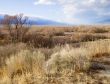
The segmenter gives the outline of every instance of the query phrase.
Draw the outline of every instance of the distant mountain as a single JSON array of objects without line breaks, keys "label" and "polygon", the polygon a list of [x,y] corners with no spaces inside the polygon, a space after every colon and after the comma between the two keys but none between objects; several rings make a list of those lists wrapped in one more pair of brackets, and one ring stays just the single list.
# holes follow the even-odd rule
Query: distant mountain
[{"label": "distant mountain", "polygon": [[110,19],[106,19],[106,20],[101,21],[101,23],[105,23],[110,24]]},{"label": "distant mountain", "polygon": [[[59,22],[46,19],[35,17],[27,17],[29,18],[28,21],[33,25],[52,25],[56,26],[63,25],[61,26],[66,25],[68,24]],[[4,17],[4,15],[0,14],[0,19],[3,19]]]},{"label": "distant mountain", "polygon": [[5,16],[0,14],[0,20],[4,18],[4,17]]},{"label": "distant mountain", "polygon": [[102,20],[96,22],[98,23],[101,24],[110,24],[110,19],[109,18],[107,19]]},{"label": "distant mountain", "polygon": [[39,18],[35,17],[29,17],[29,21],[30,21],[32,25],[66,25],[68,24],[64,23],[59,22],[46,19]]}]

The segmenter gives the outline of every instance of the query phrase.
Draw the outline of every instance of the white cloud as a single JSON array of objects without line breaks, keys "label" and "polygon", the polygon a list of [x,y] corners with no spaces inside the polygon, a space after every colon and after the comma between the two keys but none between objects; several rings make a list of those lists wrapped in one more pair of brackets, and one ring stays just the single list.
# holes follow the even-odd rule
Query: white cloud
[{"label": "white cloud", "polygon": [[89,12],[90,14],[90,12],[94,13],[94,17],[103,17],[110,14],[109,12],[110,10],[110,0],[39,0],[34,3],[36,4],[40,4],[51,5],[49,4],[53,5],[51,4],[56,4],[60,5],[65,16],[65,19],[69,20],[76,19],[75,15],[76,16],[80,15],[78,14],[83,14],[81,15],[88,13]]},{"label": "white cloud", "polygon": [[39,0],[33,3],[36,5],[40,5],[38,4],[46,5],[50,5],[54,4],[53,0]]}]

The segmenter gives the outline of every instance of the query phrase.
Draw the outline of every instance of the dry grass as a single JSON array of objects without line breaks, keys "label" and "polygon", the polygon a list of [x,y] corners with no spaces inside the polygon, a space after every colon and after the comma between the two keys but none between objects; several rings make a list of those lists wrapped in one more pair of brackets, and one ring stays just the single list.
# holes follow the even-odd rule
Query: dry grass
[{"label": "dry grass", "polygon": [[18,52],[23,49],[26,49],[26,45],[23,43],[18,43],[16,44],[9,44],[4,46],[0,46],[0,68],[3,64],[4,66],[4,60],[9,57],[10,57],[11,54],[14,54]]},{"label": "dry grass", "polygon": [[[84,74],[82,70],[86,70],[88,69],[89,61],[89,56],[88,58],[85,54],[81,55],[82,53],[83,52],[78,53],[79,49],[75,49],[75,54],[72,55],[73,52],[69,48],[65,50],[63,49],[61,49],[60,53],[56,52],[56,53],[51,55],[52,58],[47,61],[45,61],[45,57],[42,53],[35,51],[33,52],[28,50],[24,50],[20,52],[17,54],[11,56],[10,58],[6,59],[6,64],[2,70],[1,74],[3,74],[0,76],[1,78],[0,83],[5,84],[9,84],[13,83],[20,84],[26,84],[31,83],[40,84],[44,84],[45,81],[45,84],[52,83],[64,83],[67,81],[64,81],[67,77],[68,81],[68,83],[72,81],[69,80],[69,76],[71,79],[72,74],[76,74],[73,78],[75,77],[78,83],[78,81],[80,82],[83,80],[76,78],[78,75],[76,73],[76,72],[80,74],[79,75],[86,75],[86,74],[85,72]],[[80,58],[80,57],[85,59],[82,61]],[[65,52],[65,57],[63,57],[63,56]],[[52,69],[54,73],[51,73]],[[75,56],[77,56],[78,55],[77,59]],[[66,73],[70,72],[69,73],[69,74]],[[79,73],[81,73],[82,72],[82,74]],[[68,74],[68,78],[67,76]],[[80,71],[77,71],[78,70]]]},{"label": "dry grass", "polygon": [[[109,78],[105,77],[101,77],[93,72],[90,71],[92,65],[92,61],[97,58],[103,57],[110,56],[110,41],[109,37],[110,31],[110,26],[87,26],[81,25],[83,26],[65,27],[39,27],[30,29],[28,33],[24,36],[23,43],[10,44],[6,45],[0,46],[0,66],[1,64],[0,71],[0,84],[109,84]],[[4,40],[7,41],[5,37],[1,37],[0,41]],[[74,46],[74,45],[78,45],[79,46],[75,47]],[[2,33],[6,31],[4,29],[3,32],[1,31]],[[28,44],[30,45],[32,46],[28,46]]]},{"label": "dry grass", "polygon": [[[39,52],[32,52],[28,50],[22,50],[22,51],[15,55],[12,55],[10,58],[6,59],[6,64],[4,68],[3,67],[3,71],[2,75],[3,73],[2,77],[3,75],[2,79],[3,78],[0,83],[5,84],[13,84],[11,83],[16,84],[14,83],[19,84],[25,84],[27,78],[31,76],[32,78],[32,75],[36,75],[36,77],[41,78],[39,77],[43,76],[44,70],[43,72],[44,65],[43,67],[45,60],[45,58],[43,54]],[[32,80],[31,78],[30,78],[27,83],[29,83],[32,81],[30,80],[34,81],[34,79]],[[5,79],[6,78],[8,79]],[[23,78],[25,79],[22,79]]]},{"label": "dry grass", "polygon": [[[58,47],[61,49],[57,50],[54,50],[57,52],[53,52],[50,57],[49,59],[45,59],[45,54],[38,50],[36,51],[35,49],[34,51],[30,50],[22,50],[14,55],[12,55],[8,58],[5,61],[5,65],[0,70],[0,84],[21,84],[45,84],[74,84],[72,83],[79,84],[77,83],[85,84],[89,83],[92,84],[103,83],[109,79],[105,78],[107,79],[102,79],[102,81],[101,81],[97,78],[92,78],[92,76],[88,75],[88,71],[90,66],[91,66],[91,62],[92,58],[98,54],[105,53],[110,53],[110,40],[99,40],[101,41],[97,41],[84,43],[81,44],[81,47],[77,48],[74,48],[68,45],[67,45],[64,47]],[[58,48],[53,48],[56,49]]]},{"label": "dry grass", "polygon": [[99,56],[98,57],[105,55],[110,55],[110,39],[107,39],[105,40],[94,41],[92,42],[82,43],[82,46],[85,47],[90,51],[91,51],[91,55],[95,57]]},{"label": "dry grass", "polygon": [[[27,43],[34,47],[47,47],[51,48],[56,46],[54,45],[63,45],[68,43],[71,44],[79,42],[92,41],[98,40],[101,39],[106,39],[110,38],[110,26],[103,26],[105,25],[101,26],[99,25],[94,26],[90,25],[86,26],[84,25],[80,25],[82,26],[78,26],[62,27],[53,27],[55,26],[51,27],[47,26],[43,27],[39,26],[34,26],[31,28],[29,30],[24,36],[23,34],[23,38],[22,42]],[[1,30],[0,39],[0,45],[6,44],[10,42],[8,32],[6,29],[0,29]]]}]

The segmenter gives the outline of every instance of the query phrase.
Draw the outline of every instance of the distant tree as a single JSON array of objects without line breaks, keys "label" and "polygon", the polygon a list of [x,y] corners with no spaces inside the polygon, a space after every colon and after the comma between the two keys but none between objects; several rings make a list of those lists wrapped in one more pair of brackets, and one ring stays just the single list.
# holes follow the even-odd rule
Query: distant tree
[{"label": "distant tree", "polygon": [[5,15],[3,20],[1,20],[1,24],[7,28],[8,28],[9,34],[12,42],[16,42],[24,40],[23,39],[23,37],[31,26],[30,25],[29,20],[28,22],[28,17],[26,17],[22,14],[18,14],[18,15],[11,16],[7,15]]}]

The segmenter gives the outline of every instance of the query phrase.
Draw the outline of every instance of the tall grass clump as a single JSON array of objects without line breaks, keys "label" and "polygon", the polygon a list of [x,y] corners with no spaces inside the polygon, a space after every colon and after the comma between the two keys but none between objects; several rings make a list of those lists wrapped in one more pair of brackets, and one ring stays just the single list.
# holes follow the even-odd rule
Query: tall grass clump
[{"label": "tall grass clump", "polygon": [[84,47],[87,48],[88,51],[90,51],[91,55],[94,57],[109,56],[110,54],[110,40],[108,39],[104,40],[101,40],[97,41],[89,42],[83,45],[82,48]]},{"label": "tall grass clump", "polygon": [[7,59],[6,61],[6,65],[7,69],[9,72],[9,73],[13,74],[11,73],[15,73],[15,71],[20,70],[21,70],[22,73],[28,72],[32,72],[32,71],[35,67],[36,64],[37,66],[37,67],[41,68],[45,60],[44,55],[42,53],[38,52],[33,52],[26,50],[24,50],[19,53],[15,55],[17,56],[14,56],[14,55]]},{"label": "tall grass clump", "polygon": [[[30,82],[32,81],[33,82],[34,80],[30,78],[34,76],[32,75],[36,75],[36,79],[39,78],[41,78],[42,77],[44,73],[44,69],[42,68],[44,68],[45,58],[44,56],[41,52],[37,51],[39,52],[34,52],[27,50],[22,50],[22,51],[15,55],[12,55],[10,58],[6,59],[6,64],[4,69],[5,73],[5,77],[7,77],[6,79],[3,77],[5,80],[5,82],[7,81],[10,80],[11,84],[16,84],[14,83],[19,84],[26,84],[24,83],[18,83],[21,77],[23,77],[25,78],[21,80],[25,81],[26,81],[26,80]],[[29,75],[29,81],[27,78]],[[8,84],[8,83],[2,83],[4,84]],[[6,80],[7,78],[8,80]]]},{"label": "tall grass clump", "polygon": [[106,33],[110,31],[104,28],[97,28],[93,30],[95,34],[96,33]]},{"label": "tall grass clump", "polygon": [[[90,79],[92,82],[91,76],[90,78],[87,74],[87,70],[88,72],[90,65],[91,67],[91,63],[90,62],[92,57],[86,48],[85,49],[83,48],[84,49],[80,48],[71,48],[71,47],[67,45],[67,46],[62,48],[58,51],[57,52],[52,54],[50,59],[46,62],[46,71],[47,75],[49,78],[50,79],[51,77],[51,81],[53,80],[53,81],[57,80],[57,83],[54,84],[75,84],[73,83],[77,84],[81,84],[85,83],[84,84],[88,83],[88,79],[90,83]],[[53,82],[51,82],[49,82],[51,83]]]},{"label": "tall grass clump", "polygon": [[74,72],[87,71],[89,67],[91,58],[90,54],[86,49],[78,48],[71,48],[68,46],[66,46],[66,47],[62,49],[58,52],[55,53],[51,55],[51,57],[47,62],[47,68],[48,70],[47,71],[51,73],[54,73],[62,71],[65,69],[74,70]]},{"label": "tall grass clump", "polygon": [[15,54],[19,52],[20,50],[25,49],[28,47],[23,43],[12,44],[14,43],[3,46],[0,46],[0,67],[4,65],[4,61],[7,57],[8,58],[13,54]]}]

